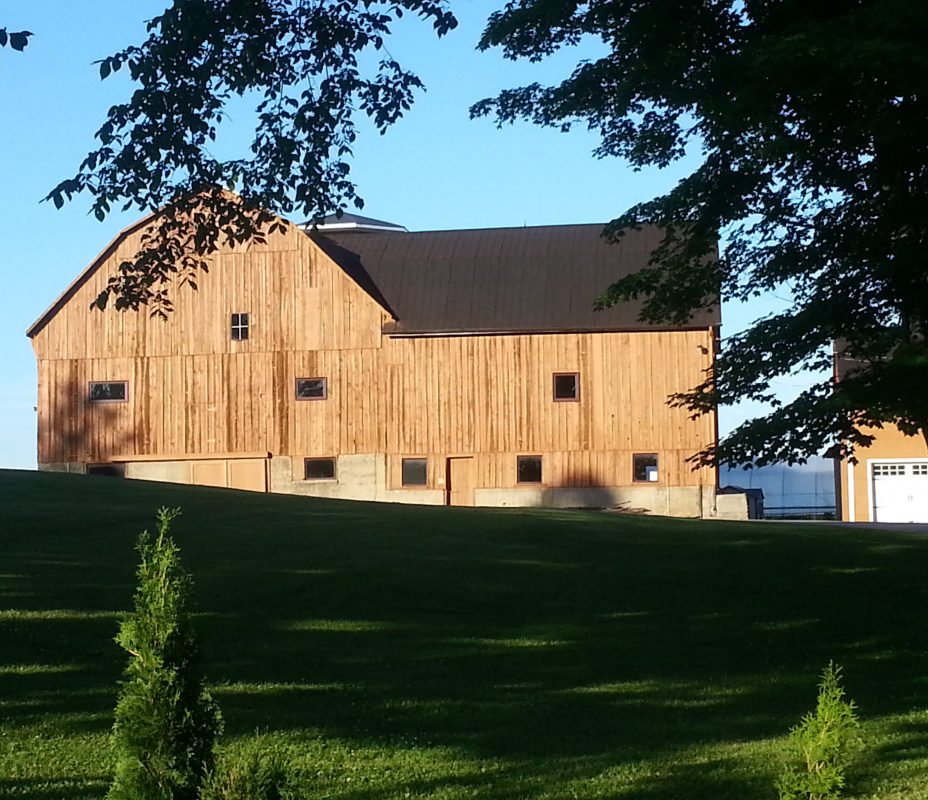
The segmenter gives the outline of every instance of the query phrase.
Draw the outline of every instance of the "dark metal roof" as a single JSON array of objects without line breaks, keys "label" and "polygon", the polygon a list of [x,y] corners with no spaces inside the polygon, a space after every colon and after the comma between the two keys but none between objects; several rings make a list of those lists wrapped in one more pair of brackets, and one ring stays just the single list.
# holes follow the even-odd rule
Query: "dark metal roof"
[{"label": "dark metal roof", "polygon": [[[393,332],[400,334],[495,332],[538,332],[612,330],[650,330],[679,326],[647,324],[639,319],[641,302],[627,302],[602,311],[593,311],[594,300],[615,280],[647,266],[649,256],[662,240],[660,230],[652,227],[630,232],[616,245],[602,238],[602,224],[397,233],[314,232],[312,238],[351,275],[358,275],[367,292],[379,295],[398,319]],[[686,327],[706,327],[720,324],[719,307],[697,311]]]}]

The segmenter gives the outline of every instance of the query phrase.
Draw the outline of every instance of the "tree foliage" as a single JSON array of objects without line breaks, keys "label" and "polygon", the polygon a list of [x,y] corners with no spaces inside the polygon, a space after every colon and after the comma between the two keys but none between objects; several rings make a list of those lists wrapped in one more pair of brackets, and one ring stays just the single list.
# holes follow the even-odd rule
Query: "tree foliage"
[{"label": "tree foliage", "polygon": [[[147,25],[147,39],[99,61],[101,79],[125,69],[137,87],[126,101],[112,107],[96,136],[100,145],[86,157],[75,176],[58,184],[46,198],[59,207],[79,193],[90,194],[94,216],[101,220],[114,208],[159,212],[146,232],[139,258],[122,263],[96,304],[136,309],[145,304],[161,315],[171,307],[169,284],[194,282],[218,246],[263,238],[274,226],[274,213],[319,218],[351,204],[363,206],[349,175],[349,161],[358,131],[357,111],[369,118],[381,133],[406,112],[423,83],[390,55],[385,44],[393,24],[407,12],[430,21],[439,36],[457,25],[442,0],[313,0],[175,0]],[[234,99],[254,100],[256,119],[250,150],[237,158],[222,159],[212,154]]]},{"label": "tree foliage", "polygon": [[[801,461],[815,453],[846,454],[873,439],[866,429],[889,423],[928,439],[928,267],[928,4],[915,0],[595,0],[562,3],[546,0],[514,0],[490,18],[479,47],[501,47],[506,58],[539,60],[592,36],[604,46],[601,58],[582,62],[560,85],[511,88],[474,105],[472,116],[490,115],[501,125],[521,118],[563,130],[582,123],[602,136],[596,155],[625,157],[635,168],[666,165],[688,154],[701,154],[701,164],[667,194],[632,207],[607,227],[607,235],[617,239],[628,226],[657,224],[669,232],[647,269],[617,281],[599,299],[603,307],[635,297],[645,298],[644,316],[651,321],[679,322],[720,295],[746,301],[776,289],[792,297],[788,310],[760,318],[753,326],[729,339],[703,384],[674,398],[697,414],[744,399],[771,403],[773,412],[745,424],[698,456],[699,462],[749,464]],[[802,370],[828,370],[833,342],[842,342],[851,367],[836,388],[827,377],[789,403],[782,403],[771,389],[771,381]],[[719,230],[727,241],[721,259],[712,258]]]},{"label": "tree foliage", "polygon": [[31,31],[26,31],[8,32],[7,28],[0,28],[0,47],[8,46],[14,50],[22,52],[28,44],[29,38],[34,35]]},{"label": "tree foliage", "polygon": [[179,512],[161,508],[158,514],[157,536],[153,537],[146,531],[140,536],[137,548],[140,561],[133,613],[122,623],[116,641],[130,655],[117,704],[113,738],[116,755],[116,773],[108,795],[109,800],[197,800],[201,786],[214,766],[214,745],[221,728],[220,711],[203,685],[198,662],[198,649],[189,618],[188,606],[191,583],[179,561],[177,547],[169,535],[170,524]]}]

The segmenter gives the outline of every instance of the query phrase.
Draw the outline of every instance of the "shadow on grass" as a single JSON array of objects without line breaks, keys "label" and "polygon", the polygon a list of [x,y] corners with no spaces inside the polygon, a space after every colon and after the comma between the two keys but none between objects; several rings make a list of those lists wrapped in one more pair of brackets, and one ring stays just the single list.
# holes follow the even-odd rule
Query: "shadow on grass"
[{"label": "shadow on grass", "polygon": [[[621,788],[609,796],[658,800],[757,796],[763,781],[724,761],[690,757],[701,748],[780,737],[813,705],[818,674],[830,658],[844,665],[848,691],[865,718],[903,713],[924,699],[928,542],[889,534],[801,527],[676,522],[588,513],[401,508],[143,485],[54,476],[36,476],[36,494],[57,488],[62,501],[53,506],[22,498],[5,511],[2,591],[11,610],[0,614],[3,655],[0,671],[3,724],[11,733],[50,720],[59,734],[102,733],[109,728],[122,658],[114,643],[116,611],[131,605],[135,537],[159,504],[185,507],[175,529],[185,564],[193,574],[207,669],[232,737],[262,729],[325,737],[380,748],[450,748],[466,757],[500,765],[488,772],[421,780],[413,793],[439,792],[449,780],[464,793],[496,798],[535,797],[557,786],[589,785],[613,768],[624,768]],[[886,757],[925,758],[928,740],[912,736]],[[339,800],[379,797],[375,790],[344,789]],[[51,795],[20,789],[17,796],[41,798]]]}]

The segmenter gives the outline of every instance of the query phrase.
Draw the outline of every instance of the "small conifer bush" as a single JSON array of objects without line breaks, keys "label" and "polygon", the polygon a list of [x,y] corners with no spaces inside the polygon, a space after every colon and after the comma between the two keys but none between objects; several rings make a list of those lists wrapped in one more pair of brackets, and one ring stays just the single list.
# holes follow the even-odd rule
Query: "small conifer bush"
[{"label": "small conifer bush", "polygon": [[798,725],[791,729],[787,745],[789,760],[777,783],[780,800],[837,800],[845,784],[845,772],[855,752],[860,747],[859,723],[854,702],[845,699],[845,692],[841,685],[841,668],[830,662],[822,675],[815,712],[807,713]]},{"label": "small conifer bush", "polygon": [[133,612],[122,622],[116,641],[130,656],[121,684],[113,735],[116,758],[115,777],[109,792],[108,800],[197,800],[204,778],[213,770],[215,741],[222,727],[218,708],[204,687],[199,668],[196,639],[190,623],[188,609],[191,581],[180,564],[177,547],[169,535],[170,526],[180,510],[161,509],[157,515],[157,536],[142,532],[137,545],[140,560]]}]

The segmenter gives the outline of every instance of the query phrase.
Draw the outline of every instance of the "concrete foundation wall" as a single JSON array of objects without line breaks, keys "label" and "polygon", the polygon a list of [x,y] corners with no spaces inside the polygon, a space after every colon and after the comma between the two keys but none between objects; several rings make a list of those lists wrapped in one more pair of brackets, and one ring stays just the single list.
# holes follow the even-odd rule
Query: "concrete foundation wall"
[{"label": "concrete foundation wall", "polygon": [[378,489],[385,484],[385,472],[384,457],[375,455],[344,455],[336,458],[336,480],[304,480],[302,473],[302,462],[287,456],[275,456],[270,459],[270,491],[274,492],[343,499],[372,501],[380,499]]},{"label": "concrete foundation wall", "polygon": [[562,508],[578,507],[599,508],[615,508],[629,512],[687,517],[712,516],[711,496],[704,496],[703,487],[633,486],[626,487],[534,487],[502,489],[475,489],[475,501],[477,506],[553,507]]},{"label": "concrete foundation wall", "polygon": [[82,462],[65,462],[61,463],[38,463],[37,466],[38,471],[47,472],[67,473],[76,474],[85,474],[87,465]]},{"label": "concrete foundation wall", "polygon": [[[716,495],[713,486],[681,487],[657,485],[638,485],[623,487],[563,487],[475,488],[474,497],[476,506],[498,507],[615,508],[626,512],[696,518],[748,519],[745,498],[740,495]],[[336,478],[332,480],[304,480],[302,460],[288,456],[275,456],[270,459],[269,490],[273,492],[337,499],[435,505],[445,504],[444,489],[387,489],[386,458],[383,454],[339,455],[336,460]],[[145,480],[185,483],[191,483],[191,462],[187,461],[127,462],[126,477]],[[39,469],[63,472],[85,472],[84,464],[42,464]]]},{"label": "concrete foundation wall", "polygon": [[439,489],[412,489],[388,490],[386,483],[386,458],[383,454],[340,455],[336,459],[336,480],[305,480],[302,475],[302,461],[286,456],[272,456],[270,463],[270,491],[274,492],[340,499],[439,505],[444,503],[444,491]]}]

